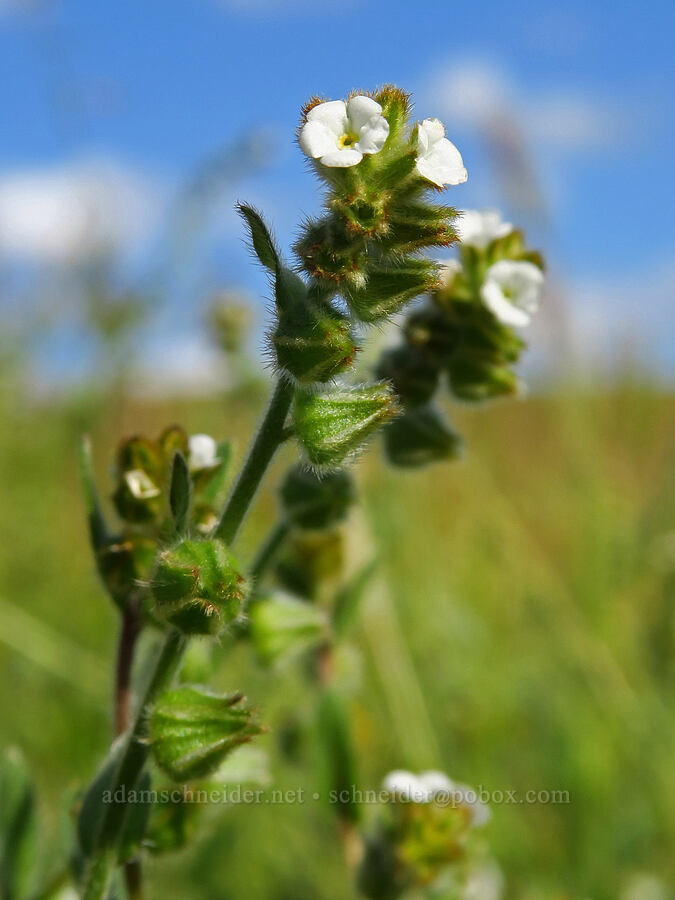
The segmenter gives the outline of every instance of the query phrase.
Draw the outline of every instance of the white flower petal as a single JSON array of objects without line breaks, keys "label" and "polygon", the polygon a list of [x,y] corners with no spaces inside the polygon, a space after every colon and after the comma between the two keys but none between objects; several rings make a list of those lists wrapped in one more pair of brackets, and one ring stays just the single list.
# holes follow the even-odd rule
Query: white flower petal
[{"label": "white flower petal", "polygon": [[374,117],[359,130],[359,137],[358,146],[362,153],[367,154],[374,154],[379,152],[383,147],[388,137],[390,128],[388,122],[382,115]]},{"label": "white flower petal", "polygon": [[424,135],[429,145],[432,145],[444,138],[446,133],[444,124],[438,118],[430,118],[425,120],[421,123],[419,133]]},{"label": "white flower petal", "polygon": [[150,478],[145,471],[139,469],[125,472],[123,476],[130,492],[134,498],[141,500],[150,499],[159,495],[161,491]]},{"label": "white flower petal", "polygon": [[195,434],[190,436],[188,440],[189,466],[191,470],[198,470],[212,467],[218,464],[219,460],[217,456],[217,442],[210,436],[206,434]]},{"label": "white flower petal", "polygon": [[348,123],[347,110],[345,102],[341,100],[329,101],[319,104],[311,109],[307,115],[307,122],[321,122],[325,125],[338,137],[346,132]]},{"label": "white flower petal", "polygon": [[378,117],[382,117],[382,109],[381,105],[371,98],[363,95],[357,95],[349,100],[346,109],[348,118],[354,130],[357,132],[374,118]]},{"label": "white flower petal", "polygon": [[418,157],[416,163],[417,170],[423,177],[440,187],[461,184],[467,180],[468,175],[463,163],[461,155],[453,143],[445,137],[445,126],[437,119],[425,119],[418,127]]},{"label": "white flower petal", "polygon": [[318,121],[308,121],[303,127],[299,136],[299,143],[301,148],[306,155],[312,158],[318,158],[337,148],[337,139],[335,134],[324,122]]},{"label": "white flower petal", "polygon": [[454,783],[443,771],[430,770],[422,773],[419,777],[419,781],[423,787],[431,797],[439,793],[451,793],[454,789]]},{"label": "white flower petal", "polygon": [[330,167],[348,167],[359,164],[363,157],[363,153],[355,147],[336,148],[322,156],[320,160],[323,165]]},{"label": "white flower petal", "polygon": [[457,223],[456,229],[462,243],[473,246],[479,249],[484,249],[491,242],[510,233],[513,229],[513,225],[508,222],[504,222],[499,211],[490,209],[482,211],[472,210],[464,211]]},{"label": "white flower petal", "polygon": [[383,785],[385,790],[391,794],[401,799],[414,802],[426,802],[429,798],[429,792],[418,777],[409,771],[403,770],[395,770],[388,774],[384,780]]},{"label": "white flower petal", "polygon": [[528,325],[540,302],[544,283],[544,276],[540,269],[529,261],[507,260],[500,260],[488,269],[481,291],[481,296],[485,304],[503,324],[514,327],[523,327]]}]

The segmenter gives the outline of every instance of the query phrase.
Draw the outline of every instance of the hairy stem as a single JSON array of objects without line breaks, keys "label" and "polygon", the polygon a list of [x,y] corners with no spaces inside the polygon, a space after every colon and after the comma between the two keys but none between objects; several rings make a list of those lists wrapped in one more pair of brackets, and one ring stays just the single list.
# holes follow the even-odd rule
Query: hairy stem
[{"label": "hairy stem", "polygon": [[[136,645],[141,629],[141,623],[136,598],[130,596],[122,614],[122,621],[117,651],[115,678],[114,703],[114,734],[116,738],[129,729],[132,694],[131,687],[131,678]],[[142,866],[139,858],[127,860],[124,865],[124,876],[128,897],[132,900],[139,900],[142,896]]]},{"label": "hairy stem", "polygon": [[[150,707],[159,694],[171,684],[181,661],[187,641],[186,637],[173,629],[168,634],[158,656],[152,677],[140,705],[136,719],[121,757],[112,793],[113,801],[106,806],[97,842],[98,850],[89,861],[83,896],[84,900],[105,900],[109,892],[112,876],[117,864],[117,851],[127,809],[124,799],[127,792],[133,790],[144,767],[149,753],[147,738],[147,720]],[[284,437],[284,427],[293,396],[293,386],[283,378],[278,381],[263,420],[216,529],[214,534],[231,545],[243,521],[267,468]]]},{"label": "hairy stem", "polygon": [[259,430],[252,444],[248,455],[218,524],[213,534],[228,544],[232,543],[245,517],[265,471],[280,444],[285,438],[285,424],[293,396],[293,386],[288,380],[282,377],[278,381]]}]

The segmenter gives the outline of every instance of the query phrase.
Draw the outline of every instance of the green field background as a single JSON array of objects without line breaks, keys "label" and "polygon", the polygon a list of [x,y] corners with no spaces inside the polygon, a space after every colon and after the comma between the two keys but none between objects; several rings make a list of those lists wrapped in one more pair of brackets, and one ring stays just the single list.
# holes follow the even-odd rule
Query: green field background
[{"label": "green field background", "polygon": [[[389,769],[438,767],[461,781],[493,791],[568,791],[570,803],[496,804],[483,836],[505,876],[507,898],[638,898],[630,886],[656,876],[666,893],[675,879],[675,741],[673,661],[675,550],[673,467],[675,398],[633,376],[604,391],[562,386],[523,400],[452,412],[469,448],[464,460],[405,474],[386,467],[376,442],[356,468],[363,504],[358,524],[380,562],[378,580],[340,671],[352,702],[363,788],[375,788]],[[220,397],[156,402],[76,396],[64,401],[29,399],[9,378],[0,395],[0,706],[0,744],[20,746],[37,780],[45,868],[56,867],[68,834],[68,803],[63,801],[89,778],[110,743],[110,663],[115,647],[116,617],[96,579],[87,539],[76,462],[79,435],[91,430],[99,482],[109,494],[111,457],[120,434],[156,434],[169,421],[235,441],[239,459],[265,393],[254,387]],[[330,808],[318,803],[210,808],[200,838],[190,850],[148,865],[152,898],[349,898],[352,894]],[[296,666],[272,674],[256,664],[248,646],[218,648],[217,685],[245,691],[272,729],[259,743],[271,754],[272,787],[313,789],[317,783],[317,763],[311,739],[288,754],[288,723],[311,721],[314,699]],[[247,561],[275,514],[272,472],[244,531],[238,554]],[[293,455],[288,447],[278,467]]]}]

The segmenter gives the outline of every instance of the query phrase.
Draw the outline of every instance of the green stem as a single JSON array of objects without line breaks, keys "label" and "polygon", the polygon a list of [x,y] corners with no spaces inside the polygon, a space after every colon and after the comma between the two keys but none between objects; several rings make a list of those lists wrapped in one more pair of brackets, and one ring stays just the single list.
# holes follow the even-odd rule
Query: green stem
[{"label": "green stem", "polygon": [[[161,650],[151,679],[141,703],[138,714],[121,758],[112,795],[112,801],[106,808],[97,842],[98,850],[89,863],[83,898],[87,900],[106,900],[113,873],[117,865],[118,845],[127,809],[125,797],[129,790],[133,790],[147,760],[149,749],[147,738],[147,719],[149,710],[156,697],[172,682],[180,663],[188,639],[176,630],[170,630]],[[278,381],[266,413],[214,534],[230,544],[237,534],[264,474],[274,454],[284,439],[284,428],[293,395],[293,385],[283,378]]]},{"label": "green stem", "polygon": [[168,634],[162,647],[153,673],[143,698],[133,727],[127,739],[125,748],[120,760],[114,787],[111,793],[111,800],[106,809],[97,838],[98,851],[90,862],[83,896],[85,900],[103,900],[107,895],[117,860],[117,848],[127,809],[126,796],[135,786],[146,762],[150,749],[147,740],[147,718],[150,707],[158,695],[171,684],[178,668],[187,642],[186,637],[173,628]]},{"label": "green stem", "polygon": [[214,536],[231,545],[244,519],[266,469],[279,446],[285,438],[284,427],[293,397],[293,386],[288,380],[282,377],[278,381],[259,430],[251,446],[249,453],[218,524],[215,529]]}]

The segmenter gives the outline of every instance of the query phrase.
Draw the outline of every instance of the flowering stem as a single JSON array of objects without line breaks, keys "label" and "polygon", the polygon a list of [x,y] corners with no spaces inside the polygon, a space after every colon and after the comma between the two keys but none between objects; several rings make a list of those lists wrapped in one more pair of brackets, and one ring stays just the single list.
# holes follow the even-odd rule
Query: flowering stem
[{"label": "flowering stem", "polygon": [[[173,628],[168,634],[160,651],[154,671],[145,693],[120,761],[111,795],[111,801],[106,807],[102,820],[98,837],[99,850],[91,861],[83,895],[84,900],[105,900],[117,858],[117,847],[127,808],[125,795],[134,788],[143,769],[150,749],[147,740],[147,720],[149,708],[158,695],[171,684],[179,665],[187,642],[185,636]],[[116,799],[121,792],[123,799]]]},{"label": "flowering stem", "polygon": [[[139,711],[123,752],[111,794],[112,802],[105,807],[98,839],[98,850],[90,860],[83,895],[84,900],[105,900],[117,862],[118,845],[127,809],[124,798],[128,791],[133,790],[146,763],[150,748],[147,739],[147,720],[150,707],[161,692],[171,684],[179,666],[187,643],[187,638],[173,628],[167,635],[156,662],[153,674],[140,705]],[[282,377],[277,383],[266,413],[215,532],[216,536],[231,544],[237,534],[264,474],[277,449],[284,439],[284,427],[293,396],[293,385]],[[121,801],[114,799],[122,793]]]},{"label": "flowering stem", "polygon": [[259,430],[254,440],[246,460],[213,535],[231,545],[243,521],[265,471],[278,447],[285,438],[285,422],[291,405],[293,394],[293,387],[290,381],[282,377],[278,381]]},{"label": "flowering stem", "polygon": [[122,621],[117,651],[114,699],[114,732],[115,738],[123,733],[129,728],[131,697],[131,674],[136,643],[141,630],[138,613],[135,604],[131,601],[125,606],[122,616]]}]

